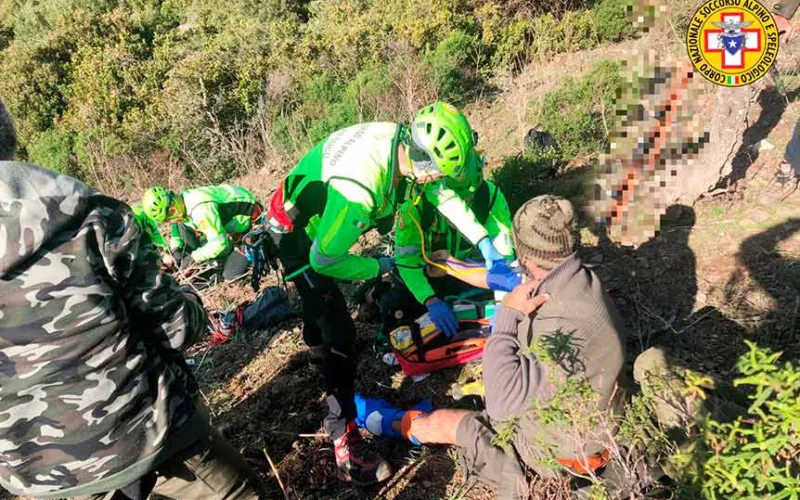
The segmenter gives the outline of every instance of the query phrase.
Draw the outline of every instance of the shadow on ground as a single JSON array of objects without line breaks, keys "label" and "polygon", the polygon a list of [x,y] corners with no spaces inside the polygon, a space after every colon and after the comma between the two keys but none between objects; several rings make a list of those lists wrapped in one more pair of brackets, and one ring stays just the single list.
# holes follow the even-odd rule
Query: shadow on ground
[{"label": "shadow on ground", "polygon": [[668,208],[658,235],[636,249],[619,246],[601,237],[599,248],[586,258],[589,263],[604,263],[597,271],[626,321],[628,362],[632,363],[637,355],[652,346],[662,347],[671,358],[678,359],[684,366],[702,374],[712,375],[717,379],[728,379],[733,371],[736,359],[745,347],[741,341],[745,331],[736,323],[729,320],[714,306],[703,306],[696,310],[697,282],[696,258],[688,243],[696,219],[694,209],[683,205],[673,205]]},{"label": "shadow on ground", "polygon": [[[798,361],[800,357],[800,219],[795,217],[746,239],[741,245],[737,256],[737,262],[743,266],[749,276],[762,291],[766,292],[771,300],[767,310],[756,308],[746,300],[739,302],[739,307],[743,314],[760,314],[758,323],[753,332],[754,340],[761,346],[784,352],[783,360]],[[725,288],[730,300],[736,300],[746,279],[745,272],[738,270],[730,278]],[[791,245],[783,252],[779,251],[782,244]]]},{"label": "shadow on ground", "polygon": [[718,182],[717,187],[726,187],[746,177],[749,168],[758,160],[760,153],[760,148],[756,147],[762,140],[767,138],[780,121],[787,107],[787,100],[791,101],[797,98],[797,92],[793,92],[784,96],[773,86],[760,91],[756,102],[762,107],[758,119],[748,127],[744,133],[741,144],[732,160],[732,169],[729,175]]},{"label": "shadow on ground", "polygon": [[[636,250],[618,246],[605,239],[597,249],[587,249],[586,261],[598,265],[597,271],[626,321],[628,358],[630,362],[641,352],[652,346],[662,347],[669,356],[683,367],[714,378],[725,391],[737,375],[736,360],[746,349],[744,339],[753,340],[761,346],[784,351],[784,360],[800,360],[798,345],[798,327],[800,323],[800,260],[791,256],[793,251],[779,252],[778,247],[784,242],[794,241],[795,253],[800,232],[800,219],[794,218],[744,240],[736,256],[737,268],[731,275],[718,302],[697,297],[696,258],[688,243],[695,220],[694,210],[689,206],[673,205],[667,211],[659,234]],[[753,298],[759,292],[768,297],[758,302]]]}]

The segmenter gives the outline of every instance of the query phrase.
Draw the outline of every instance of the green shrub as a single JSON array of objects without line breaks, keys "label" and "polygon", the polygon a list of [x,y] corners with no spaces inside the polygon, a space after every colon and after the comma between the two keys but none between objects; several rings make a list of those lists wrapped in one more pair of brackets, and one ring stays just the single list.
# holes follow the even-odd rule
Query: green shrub
[{"label": "green shrub", "polygon": [[623,85],[623,79],[619,73],[620,64],[613,61],[603,61],[596,64],[594,68],[580,80],[566,78],[561,87],[544,95],[538,119],[542,126],[556,138],[566,160],[570,161],[580,154],[595,154],[605,150],[607,143],[607,132],[604,118],[612,115],[615,97]]},{"label": "green shrub", "polygon": [[557,53],[572,52],[587,49],[595,46],[599,42],[595,31],[594,20],[591,11],[567,12],[561,19],[557,19],[549,13],[535,18],[532,22],[532,42],[528,50],[531,58],[545,58]]},{"label": "green shrub", "polygon": [[477,72],[477,67],[481,60],[483,50],[477,37],[466,33],[460,30],[455,30],[445,37],[426,58],[433,69],[433,82],[441,98],[457,104],[463,102],[480,82]]},{"label": "green shrub", "polygon": [[686,475],[680,479],[690,490],[689,495],[701,494],[703,498],[713,499],[744,498],[797,499],[800,495],[800,465],[797,459],[800,453],[800,365],[789,362],[777,363],[782,353],[774,353],[746,340],[749,351],[739,359],[738,368],[743,376],[735,380],[734,385],[748,388],[751,404],[746,415],[729,422],[718,422],[711,418],[702,423],[700,439],[695,440],[690,447],[674,457],[676,468]]},{"label": "green shrub", "polygon": [[37,42],[13,43],[3,51],[0,57],[3,77],[0,81],[0,95],[15,117],[20,143],[24,147],[29,140],[52,127],[56,119],[68,109],[66,89],[71,83],[72,77],[68,66],[74,46],[69,33],[55,34],[46,40]]},{"label": "green shrub", "polygon": [[533,35],[533,27],[529,21],[520,16],[516,16],[510,23],[499,30],[492,60],[492,65],[497,68],[508,70],[518,70],[528,61],[528,48],[531,42]]},{"label": "green shrub", "polygon": [[[331,131],[358,121],[407,119],[414,107],[437,96],[463,105],[494,73],[519,70],[532,58],[596,45],[595,17],[613,17],[607,7],[587,11],[593,1],[573,0],[533,4],[528,1],[420,0],[414,3],[365,0],[346,2],[294,0],[231,0],[221,3],[180,0],[54,0],[50,1],[10,0],[0,3],[0,94],[15,117],[22,154],[28,149],[36,157],[65,169],[71,160],[76,174],[113,165],[137,168],[152,159],[181,163],[193,182],[222,179],[258,165],[271,155],[289,155],[288,162]],[[59,151],[67,137],[73,137],[72,159]],[[114,172],[93,172],[91,182],[115,177]],[[148,172],[137,172],[131,179],[147,178]]]},{"label": "green shrub", "polygon": [[553,148],[534,148],[522,154],[505,157],[502,164],[491,172],[492,181],[498,186],[506,197],[512,214],[523,204],[531,198],[542,194],[553,194],[566,197],[577,203],[581,203],[588,170],[572,170],[562,175],[558,172],[566,165],[559,151]]},{"label": "green shrub", "polygon": [[629,37],[635,33],[635,29],[631,21],[629,12],[632,7],[632,0],[604,0],[593,9],[595,27],[599,36],[608,41],[619,41]]},{"label": "green shrub", "polygon": [[339,129],[358,123],[358,118],[357,111],[353,102],[349,100],[339,102],[329,103],[322,108],[322,112],[312,123],[307,132],[308,138],[310,142],[315,143],[319,141]]},{"label": "green shrub", "polygon": [[77,160],[73,152],[74,142],[74,138],[72,134],[68,132],[55,129],[51,129],[44,132],[32,143],[27,148],[28,159],[32,163],[55,170],[63,174],[76,176],[77,172]]},{"label": "green shrub", "polygon": [[564,15],[558,24],[558,34],[560,38],[560,48],[559,52],[572,52],[589,49],[597,45],[598,40],[594,17],[591,11],[578,11],[574,12],[569,12]]},{"label": "green shrub", "polygon": [[395,89],[388,66],[384,63],[375,63],[359,71],[348,83],[345,92],[346,97],[352,104],[357,115],[357,122],[388,120],[398,120],[402,119],[397,114],[393,102]]}]

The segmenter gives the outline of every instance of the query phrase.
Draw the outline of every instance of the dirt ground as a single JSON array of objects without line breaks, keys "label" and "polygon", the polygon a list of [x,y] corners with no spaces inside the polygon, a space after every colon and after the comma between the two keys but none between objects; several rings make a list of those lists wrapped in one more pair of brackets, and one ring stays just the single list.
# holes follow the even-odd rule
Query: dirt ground
[{"label": "dirt ground", "polygon": [[[798,344],[800,292],[800,191],[779,202],[766,202],[774,158],[766,155],[753,166],[760,169],[740,193],[702,201],[693,207],[677,206],[670,209],[660,235],[634,251],[598,239],[596,247],[588,234],[581,254],[601,277],[627,322],[627,351],[629,363],[647,346],[661,345],[682,364],[725,383],[735,377],[735,359],[743,351],[745,338],[784,352],[784,359],[800,359]],[[310,365],[300,334],[300,322],[293,321],[272,332],[266,332],[214,349],[199,349],[193,356],[199,362],[198,375],[218,425],[264,475],[272,496],[279,499],[283,495],[264,456],[271,457],[285,486],[301,498],[475,499],[492,498],[492,489],[470,484],[458,466],[453,450],[442,447],[415,448],[401,443],[373,439],[375,446],[390,460],[397,473],[388,485],[364,489],[342,484],[334,476],[332,446],[324,439],[320,425],[325,410],[318,384],[318,371]],[[383,397],[400,405],[410,405],[427,396],[438,407],[478,408],[473,400],[455,404],[447,393],[451,383],[464,376],[458,368],[439,373],[415,384],[373,356],[371,345],[380,324],[358,322],[359,370],[358,390],[371,396]]]}]

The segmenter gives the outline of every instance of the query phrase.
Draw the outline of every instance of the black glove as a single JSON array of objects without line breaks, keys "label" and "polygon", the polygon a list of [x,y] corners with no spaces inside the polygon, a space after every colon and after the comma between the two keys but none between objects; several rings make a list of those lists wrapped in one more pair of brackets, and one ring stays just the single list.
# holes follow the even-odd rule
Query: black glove
[{"label": "black glove", "polygon": [[243,252],[248,261],[252,264],[251,285],[254,291],[258,292],[260,286],[261,278],[267,274],[271,269],[277,271],[279,268],[277,257],[277,245],[273,239],[272,234],[266,227],[262,226],[251,231],[244,236],[242,243]]}]

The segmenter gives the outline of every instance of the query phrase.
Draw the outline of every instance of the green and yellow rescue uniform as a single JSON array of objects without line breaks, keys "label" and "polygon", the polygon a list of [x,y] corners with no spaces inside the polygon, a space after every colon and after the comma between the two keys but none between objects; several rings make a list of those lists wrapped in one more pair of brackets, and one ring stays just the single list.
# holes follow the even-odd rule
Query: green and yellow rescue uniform
[{"label": "green and yellow rescue uniform", "polygon": [[171,233],[170,249],[177,257],[189,251],[193,261],[199,263],[214,261],[224,263],[223,279],[232,279],[244,273],[247,268],[247,262],[242,253],[234,250],[235,244],[260,218],[262,211],[261,206],[252,193],[243,187],[224,184],[185,190],[178,195],[182,200],[185,207],[185,215],[183,219],[172,224]]},{"label": "green and yellow rescue uniform", "polygon": [[[398,210],[395,226],[395,254],[397,271],[403,283],[381,296],[380,303],[383,319],[383,336],[387,335],[396,325],[399,319],[415,318],[425,313],[424,303],[435,296],[442,299],[478,290],[453,277],[430,278],[425,274],[426,258],[438,250],[446,250],[452,256],[461,260],[480,260],[481,256],[474,244],[461,233],[460,226],[450,223],[426,197],[406,200]],[[475,218],[500,254],[508,260],[513,260],[514,254],[511,232],[511,216],[506,198],[498,187],[490,181],[483,178],[484,159],[477,153],[469,157],[465,179],[458,181],[450,178],[446,179],[446,186],[470,207]],[[490,291],[484,295],[492,296]]]},{"label": "green and yellow rescue uniform", "polygon": [[161,251],[168,251],[169,247],[160,232],[157,223],[145,213],[140,203],[135,203],[131,208],[136,222],[142,231],[149,235],[154,245]]},{"label": "green and yellow rescue uniform", "polygon": [[[333,280],[368,280],[380,275],[379,260],[348,253],[361,235],[374,227],[384,234],[391,230],[396,206],[408,197],[414,181],[398,176],[398,144],[407,139],[409,129],[396,123],[367,123],[352,126],[336,132],[315,146],[288,175],[279,190],[273,195],[266,218],[286,277],[295,284],[303,300],[304,339],[309,346],[323,345],[322,373],[329,406],[325,427],[335,440],[345,432],[347,422],[355,418],[354,393],[355,328],[344,298]],[[485,231],[465,204],[450,189],[428,189],[424,191],[433,204],[445,210],[458,227],[480,228],[473,237],[481,238]]]}]

